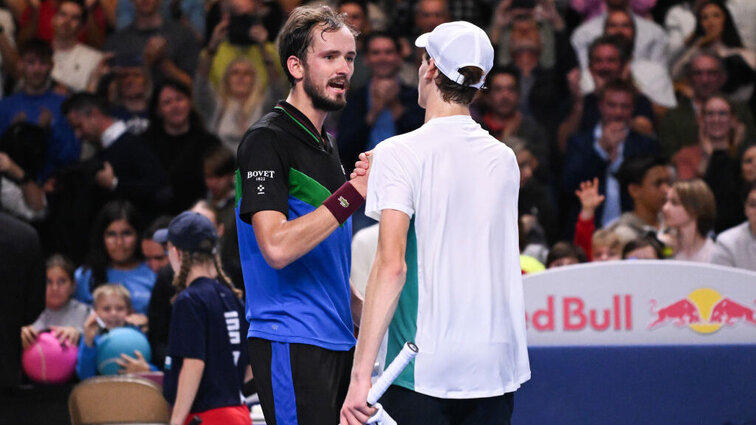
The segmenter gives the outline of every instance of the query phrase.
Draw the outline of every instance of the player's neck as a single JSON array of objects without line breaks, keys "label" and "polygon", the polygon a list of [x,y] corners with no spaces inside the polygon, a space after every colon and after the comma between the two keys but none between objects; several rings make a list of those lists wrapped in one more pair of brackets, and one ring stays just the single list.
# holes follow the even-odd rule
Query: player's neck
[{"label": "player's neck", "polygon": [[314,107],[312,100],[304,91],[303,87],[295,87],[290,91],[286,101],[297,109],[308,118],[318,131],[322,131],[323,124],[327,115],[327,112]]},{"label": "player's neck", "polygon": [[461,115],[470,115],[469,107],[470,106],[452,102],[445,102],[441,97],[440,93],[435,93],[429,95],[426,104],[425,122],[426,123],[433,119],[437,118]]}]

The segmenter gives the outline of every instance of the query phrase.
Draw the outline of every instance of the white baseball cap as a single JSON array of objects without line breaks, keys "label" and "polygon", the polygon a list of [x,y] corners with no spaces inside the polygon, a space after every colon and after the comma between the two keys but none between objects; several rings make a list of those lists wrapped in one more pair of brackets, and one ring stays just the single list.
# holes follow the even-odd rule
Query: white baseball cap
[{"label": "white baseball cap", "polygon": [[459,84],[463,84],[465,78],[458,71],[461,67],[474,66],[483,70],[484,74],[478,83],[469,85],[478,89],[483,86],[486,74],[490,71],[493,66],[494,51],[488,36],[482,29],[471,23],[464,21],[456,21],[438,25],[432,32],[423,34],[416,39],[415,46],[426,49],[430,57],[434,59],[435,65],[445,76]]}]

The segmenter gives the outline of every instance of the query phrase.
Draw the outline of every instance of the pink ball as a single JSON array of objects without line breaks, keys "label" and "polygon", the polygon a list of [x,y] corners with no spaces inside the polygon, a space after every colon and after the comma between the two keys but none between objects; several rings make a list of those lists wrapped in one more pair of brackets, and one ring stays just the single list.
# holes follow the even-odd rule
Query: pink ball
[{"label": "pink ball", "polygon": [[58,384],[66,382],[74,375],[78,352],[78,347],[74,346],[62,345],[51,332],[46,332],[39,335],[37,341],[24,351],[22,357],[22,364],[25,372],[34,382],[53,384]]}]

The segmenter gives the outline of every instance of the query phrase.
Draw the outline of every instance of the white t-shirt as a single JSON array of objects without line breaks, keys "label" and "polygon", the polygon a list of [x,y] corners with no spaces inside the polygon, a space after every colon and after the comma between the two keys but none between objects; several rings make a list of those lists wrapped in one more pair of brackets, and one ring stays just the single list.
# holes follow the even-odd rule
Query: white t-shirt
[{"label": "white t-shirt", "polygon": [[72,49],[66,50],[56,50],[53,56],[54,66],[51,74],[54,79],[68,87],[75,92],[83,91],[86,87],[88,81],[92,72],[100,62],[102,57],[102,53],[92,48],[78,42]]},{"label": "white t-shirt", "polygon": [[382,210],[392,209],[404,212],[411,218],[406,251],[407,273],[406,282],[388,332],[388,345],[385,364],[390,363],[406,341],[415,341],[420,353],[393,384],[435,397],[454,399],[490,397],[514,391],[531,376],[526,345],[522,283],[518,249],[517,204],[519,188],[519,171],[515,156],[509,148],[492,137],[467,115],[433,119],[415,131],[388,139],[376,147],[369,179],[366,214],[378,220]]}]

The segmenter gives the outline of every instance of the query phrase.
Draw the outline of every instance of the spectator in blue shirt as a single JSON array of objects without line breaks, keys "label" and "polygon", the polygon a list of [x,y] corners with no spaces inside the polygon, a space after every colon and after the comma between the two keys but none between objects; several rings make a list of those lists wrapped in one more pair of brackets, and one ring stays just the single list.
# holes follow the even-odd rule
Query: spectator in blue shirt
[{"label": "spectator in blue shirt", "polygon": [[0,101],[0,134],[4,133],[14,122],[25,122],[37,125],[47,131],[46,152],[43,166],[37,178],[41,181],[50,176],[54,170],[79,160],[80,152],[80,143],[60,110],[65,97],[53,90],[54,86],[51,76],[53,65],[52,57],[53,53],[51,46],[47,42],[37,39],[32,39],[21,48],[20,62],[22,81],[22,86],[19,92]]}]

